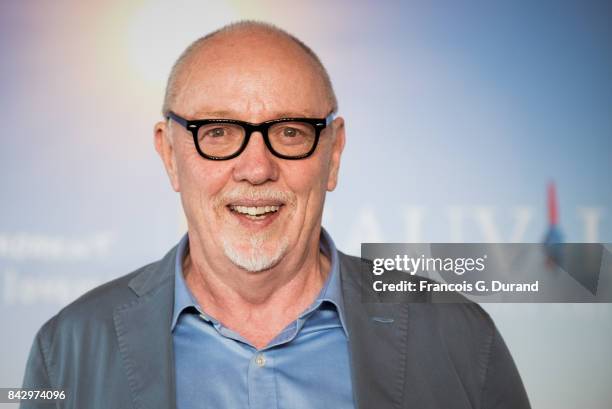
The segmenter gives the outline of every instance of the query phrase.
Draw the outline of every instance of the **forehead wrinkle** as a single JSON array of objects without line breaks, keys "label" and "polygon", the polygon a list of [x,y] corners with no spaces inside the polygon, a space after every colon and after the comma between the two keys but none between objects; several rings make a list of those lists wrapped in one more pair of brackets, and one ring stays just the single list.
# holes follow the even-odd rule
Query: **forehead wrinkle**
[{"label": "forehead wrinkle", "polygon": [[245,115],[252,116],[256,116],[262,113],[268,112],[268,108],[264,98],[263,100],[259,95],[256,95],[251,98],[247,98],[246,109]]}]

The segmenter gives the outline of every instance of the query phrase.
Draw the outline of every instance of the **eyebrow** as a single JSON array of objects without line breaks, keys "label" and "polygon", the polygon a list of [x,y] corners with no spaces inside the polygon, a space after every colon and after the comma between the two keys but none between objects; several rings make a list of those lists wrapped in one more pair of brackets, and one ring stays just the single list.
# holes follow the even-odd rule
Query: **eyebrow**
[{"label": "eyebrow", "polygon": [[[236,112],[224,110],[217,111],[200,111],[196,113],[196,119],[205,119],[209,118],[220,119],[236,119]],[[268,120],[283,118],[314,118],[318,116],[306,111],[281,111],[283,112],[274,113]]]}]

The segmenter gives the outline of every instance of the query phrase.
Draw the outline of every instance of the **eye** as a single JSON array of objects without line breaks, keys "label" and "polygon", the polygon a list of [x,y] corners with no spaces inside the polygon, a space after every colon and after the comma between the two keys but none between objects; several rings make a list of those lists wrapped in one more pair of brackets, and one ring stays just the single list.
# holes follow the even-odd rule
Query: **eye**
[{"label": "eye", "polygon": [[209,130],[206,132],[206,136],[213,137],[221,137],[225,136],[226,133],[224,128],[217,127]]},{"label": "eye", "polygon": [[291,127],[285,127],[283,130],[283,136],[288,137],[293,137],[298,136],[299,132],[299,130],[295,128]]}]

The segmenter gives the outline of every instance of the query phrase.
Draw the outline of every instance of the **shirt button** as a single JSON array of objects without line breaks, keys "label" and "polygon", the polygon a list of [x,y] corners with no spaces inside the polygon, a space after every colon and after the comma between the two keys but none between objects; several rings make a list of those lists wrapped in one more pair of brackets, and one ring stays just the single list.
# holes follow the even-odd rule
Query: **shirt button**
[{"label": "shirt button", "polygon": [[260,353],[261,354],[258,354],[255,360],[256,364],[260,367],[261,367],[265,366],[266,360],[264,355]]}]

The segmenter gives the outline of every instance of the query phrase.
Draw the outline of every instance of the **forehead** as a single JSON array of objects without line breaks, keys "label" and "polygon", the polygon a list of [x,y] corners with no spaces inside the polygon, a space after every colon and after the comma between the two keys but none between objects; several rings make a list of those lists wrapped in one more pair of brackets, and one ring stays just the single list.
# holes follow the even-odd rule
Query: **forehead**
[{"label": "forehead", "polygon": [[235,118],[256,122],[269,119],[280,113],[319,116],[327,114],[327,105],[326,91],[322,75],[311,57],[295,43],[278,35],[260,34],[250,35],[238,34],[212,40],[195,52],[182,69],[178,78],[177,95],[173,109],[192,117],[200,117],[208,113],[220,112],[233,113]]}]

